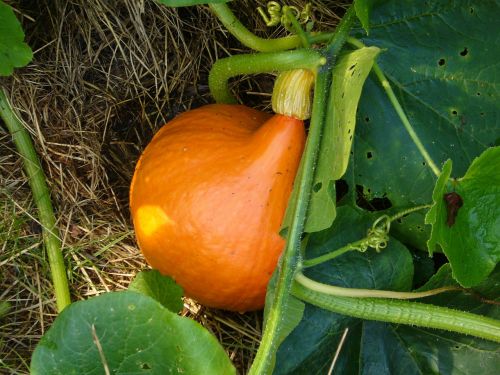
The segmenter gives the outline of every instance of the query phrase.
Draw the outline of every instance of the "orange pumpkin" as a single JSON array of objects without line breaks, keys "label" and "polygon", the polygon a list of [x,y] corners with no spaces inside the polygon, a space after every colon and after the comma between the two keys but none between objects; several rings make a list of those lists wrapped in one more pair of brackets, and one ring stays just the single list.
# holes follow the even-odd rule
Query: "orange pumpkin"
[{"label": "orange pumpkin", "polygon": [[207,306],[237,311],[257,310],[263,307],[267,285],[284,247],[284,241],[278,234],[290,194],[305,142],[305,133],[303,121],[284,115],[271,115],[240,105],[225,105],[213,104],[183,113],[162,128],[146,148],[137,165],[130,190],[130,206],[138,244],[148,263],[163,274],[171,276],[184,290],[186,295]]}]

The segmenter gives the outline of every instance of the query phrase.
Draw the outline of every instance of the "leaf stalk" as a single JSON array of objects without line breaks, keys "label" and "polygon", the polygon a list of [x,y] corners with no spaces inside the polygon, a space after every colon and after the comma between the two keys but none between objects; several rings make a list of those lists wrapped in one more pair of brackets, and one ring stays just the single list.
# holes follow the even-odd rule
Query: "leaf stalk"
[{"label": "leaf stalk", "polygon": [[[440,170],[436,165],[415,131],[394,92],[390,83],[377,63],[375,61],[372,67],[373,71],[379,80],[391,103],[409,135],[429,167],[437,178],[440,174]],[[362,42],[354,38],[350,37],[346,41],[357,48],[367,47]]]}]

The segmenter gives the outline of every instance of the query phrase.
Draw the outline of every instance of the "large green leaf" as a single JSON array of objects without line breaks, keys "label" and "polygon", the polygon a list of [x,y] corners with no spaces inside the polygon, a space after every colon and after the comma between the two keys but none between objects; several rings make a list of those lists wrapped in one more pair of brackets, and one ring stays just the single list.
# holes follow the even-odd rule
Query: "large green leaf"
[{"label": "large green leaf", "polygon": [[[410,290],[413,272],[411,255],[405,247],[395,240],[391,240],[388,247],[378,254],[372,249],[363,254],[355,251],[341,256],[333,260],[306,270],[306,275],[318,281],[344,287],[401,290]],[[338,344],[340,335],[347,326],[351,329],[351,336],[355,330],[358,320],[329,312],[307,304],[303,319],[294,331],[285,339],[278,353],[275,374],[287,374],[292,373],[325,374]],[[336,249],[365,236],[374,219],[372,215],[361,215],[358,211],[345,206],[339,208],[337,218],[333,226],[327,230],[311,234],[309,238],[306,254],[308,258],[316,257]],[[337,366],[346,369],[347,374],[354,364],[341,358]],[[359,348],[349,346],[351,341],[347,340],[347,344],[352,352],[358,352]]]},{"label": "large green leaf", "polygon": [[[369,37],[360,29],[353,31],[367,45],[385,49],[378,57],[378,62],[391,84],[412,125],[437,165],[448,159],[453,159],[454,172],[458,176],[463,175],[473,159],[489,146],[493,145],[500,132],[500,119],[498,115],[500,99],[500,76],[497,69],[499,56],[497,47],[499,5],[499,1],[447,0],[428,1],[394,0],[386,1],[372,9]],[[405,130],[377,79],[373,75],[366,81],[358,111],[358,122],[351,171],[350,187],[353,191],[356,185],[363,186],[368,198],[388,198],[394,207],[406,207],[417,204],[430,203],[435,178]],[[424,250],[429,232],[423,221],[423,215],[410,215],[394,226],[399,237]]]},{"label": "large green leaf", "polygon": [[10,75],[15,67],[21,67],[26,65],[32,60],[32,52],[29,46],[24,41],[24,32],[11,7],[0,0],[0,76],[6,76]]},{"label": "large green leaf", "polygon": [[[306,305],[304,319],[285,341],[280,348],[275,374],[323,374],[327,373],[343,332],[348,328],[347,336],[335,365],[333,373],[340,375],[361,374],[366,375],[435,374],[443,375],[476,373],[493,374],[500,365],[500,352],[496,343],[445,331],[359,320],[325,311],[310,305]],[[349,287],[375,287],[379,289],[390,288],[405,290],[408,286],[407,276],[411,275],[412,267],[408,263],[407,250],[396,242],[379,254],[372,252],[365,255],[357,253],[344,255],[330,262],[320,274],[316,275],[313,267],[309,276],[324,282]],[[424,302],[497,318],[500,317],[499,297],[500,287],[500,271],[498,268],[486,281],[471,291],[450,292],[423,299]],[[315,256],[327,252],[332,248],[360,237],[350,232],[363,231],[367,227],[361,224],[367,220],[359,216],[346,215],[345,207],[340,207],[338,219],[331,230],[311,235],[310,250]],[[449,265],[445,264],[420,290],[427,290],[455,284]],[[381,260],[385,253],[388,258]],[[341,243],[336,243],[339,236]]]},{"label": "large green leaf", "polygon": [[39,343],[32,357],[31,374],[63,375],[76,374],[104,374],[106,366],[111,374],[158,374],[179,373],[196,375],[201,374],[234,374],[235,370],[226,354],[214,336],[196,322],[176,315],[151,298],[135,292],[126,291],[107,293],[89,300],[73,303],[61,313]]},{"label": "large green leaf", "polygon": [[[452,186],[447,186],[452,167],[451,161],[446,162],[441,176],[436,185],[433,195],[434,205],[426,217],[426,223],[432,224],[432,233],[428,243],[430,253],[439,244],[448,258],[453,271],[453,275],[462,286],[467,287],[475,286],[484,280],[495,267],[500,258],[500,217],[499,213],[500,201],[500,147],[495,147],[487,150],[472,162],[464,177],[453,182]],[[443,199],[445,193],[455,194],[463,202],[463,206],[452,205],[448,210]],[[455,212],[447,213],[455,207]],[[449,214],[453,220],[448,219]]]},{"label": "large green leaf", "polygon": [[173,279],[167,276],[162,275],[158,270],[148,270],[146,271],[142,271],[137,274],[130,284],[128,289],[146,295],[155,299],[172,312],[177,313],[182,310],[183,306],[182,295],[183,297],[183,291],[181,287],[175,283]]}]

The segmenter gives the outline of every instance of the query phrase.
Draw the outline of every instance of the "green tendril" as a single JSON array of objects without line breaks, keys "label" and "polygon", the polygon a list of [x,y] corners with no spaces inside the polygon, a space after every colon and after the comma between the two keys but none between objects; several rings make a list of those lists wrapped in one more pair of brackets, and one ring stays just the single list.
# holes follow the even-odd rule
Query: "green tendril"
[{"label": "green tendril", "polygon": [[312,13],[312,3],[307,3],[301,12],[296,6],[282,5],[275,1],[268,2],[265,11],[262,7],[258,7],[257,10],[268,27],[281,25],[291,32],[293,28],[293,21],[291,17],[296,20],[301,24],[307,23],[311,17]]},{"label": "green tendril", "polygon": [[413,207],[402,211],[392,216],[387,215],[383,215],[376,219],[370,228],[368,229],[366,237],[354,242],[348,244],[334,251],[312,259],[305,260],[302,267],[306,268],[314,266],[335,258],[349,251],[356,250],[354,251],[366,252],[369,248],[373,248],[378,252],[387,247],[389,240],[389,235],[391,223],[396,220],[413,212],[431,207],[432,206],[427,204]]}]

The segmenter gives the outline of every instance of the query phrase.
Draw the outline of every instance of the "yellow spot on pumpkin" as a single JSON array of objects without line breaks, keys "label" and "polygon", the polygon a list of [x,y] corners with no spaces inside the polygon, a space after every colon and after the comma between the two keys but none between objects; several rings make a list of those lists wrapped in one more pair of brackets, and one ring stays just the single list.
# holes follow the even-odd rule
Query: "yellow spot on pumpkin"
[{"label": "yellow spot on pumpkin", "polygon": [[173,225],[174,221],[164,212],[162,208],[152,205],[143,205],[138,208],[135,219],[135,225],[137,229],[141,231],[144,235],[149,236],[156,232],[157,230],[166,225]]}]

